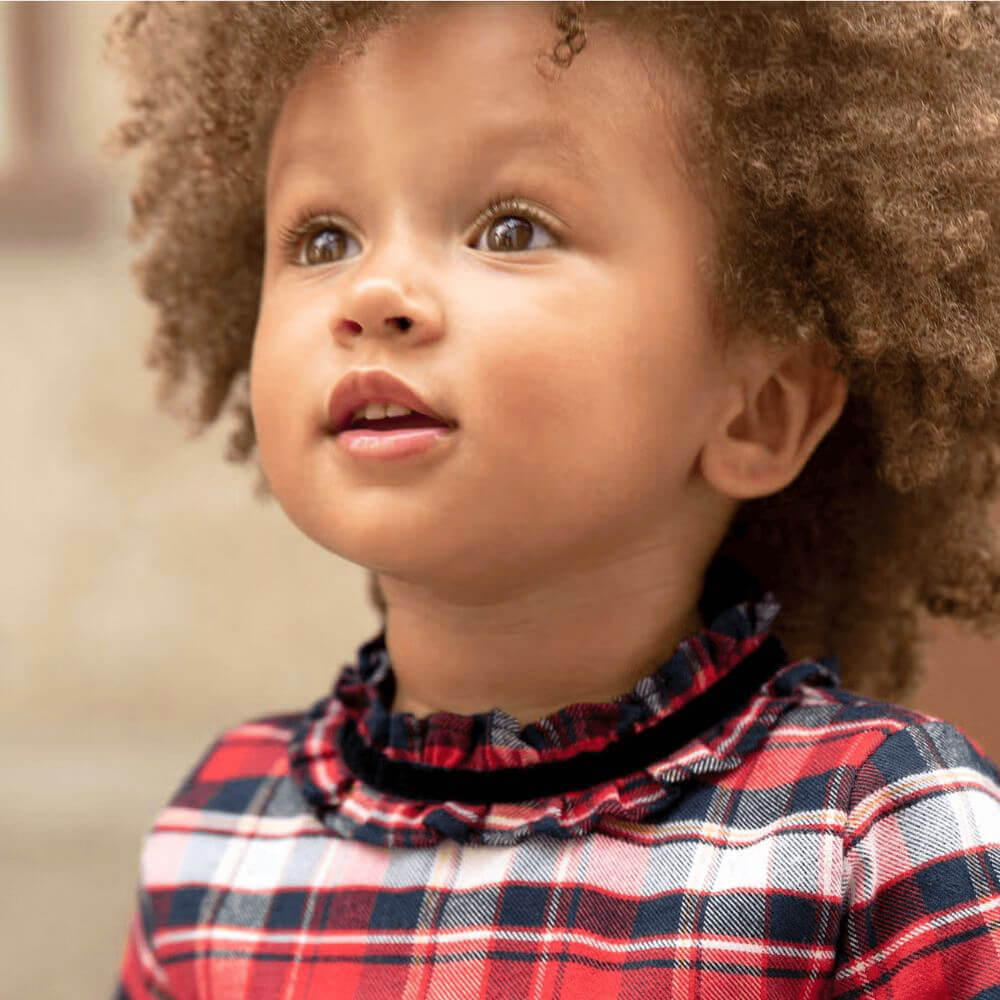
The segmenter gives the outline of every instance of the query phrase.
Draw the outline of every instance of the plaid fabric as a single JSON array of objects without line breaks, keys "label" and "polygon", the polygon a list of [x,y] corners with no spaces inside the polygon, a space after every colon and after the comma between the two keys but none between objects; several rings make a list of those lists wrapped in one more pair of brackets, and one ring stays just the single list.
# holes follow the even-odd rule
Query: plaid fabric
[{"label": "plaid fabric", "polygon": [[726,609],[632,692],[610,705],[576,705],[522,730],[500,711],[472,717],[439,715],[423,721],[389,712],[392,677],[382,635],[365,644],[330,696],[305,715],[273,718],[234,728],[212,746],[156,821],[143,849],[138,906],[126,947],[117,998],[320,1000],[561,998],[1000,997],[1000,773],[974,744],[949,724],[841,690],[833,658],[785,664],[735,714],[706,721],[701,735],[642,771],[539,800],[482,805],[426,801],[378,792],[352,775],[337,750],[346,721],[388,759],[490,775],[499,768],[573,759],[661,722],[719,683],[761,645],[778,610],[770,594]]}]

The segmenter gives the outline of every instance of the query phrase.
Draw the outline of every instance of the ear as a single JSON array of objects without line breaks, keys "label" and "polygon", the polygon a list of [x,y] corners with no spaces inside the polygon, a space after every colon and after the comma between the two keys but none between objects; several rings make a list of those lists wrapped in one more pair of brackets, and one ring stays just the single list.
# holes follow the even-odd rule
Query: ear
[{"label": "ear", "polygon": [[835,370],[836,357],[831,347],[823,343],[794,344],[776,348],[757,343],[735,351],[727,363],[729,375],[724,404],[712,435],[702,449],[701,465],[704,478],[720,492],[736,499],[749,499],[777,493],[795,479],[824,436],[839,418],[847,398],[846,378]]}]

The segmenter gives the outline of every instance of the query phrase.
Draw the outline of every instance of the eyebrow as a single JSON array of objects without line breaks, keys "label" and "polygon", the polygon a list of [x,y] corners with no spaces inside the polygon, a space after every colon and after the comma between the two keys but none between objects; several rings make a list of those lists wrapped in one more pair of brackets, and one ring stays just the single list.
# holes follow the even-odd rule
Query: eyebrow
[{"label": "eyebrow", "polygon": [[499,146],[511,145],[519,149],[541,150],[561,165],[576,173],[591,177],[595,173],[597,159],[592,150],[569,124],[561,121],[534,120],[525,122],[501,122],[488,127],[477,135],[476,148],[489,151]]}]

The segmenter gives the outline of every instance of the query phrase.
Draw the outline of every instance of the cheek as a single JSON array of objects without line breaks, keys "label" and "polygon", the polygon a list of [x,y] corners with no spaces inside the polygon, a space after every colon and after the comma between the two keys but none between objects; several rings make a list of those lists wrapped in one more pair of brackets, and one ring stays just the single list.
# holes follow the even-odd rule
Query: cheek
[{"label": "cheek", "polygon": [[250,402],[261,463],[268,476],[280,482],[282,465],[304,442],[303,433],[307,425],[307,394],[301,378],[301,365],[296,362],[294,347],[280,335],[280,329],[270,327],[263,315],[255,333],[250,370]]},{"label": "cheek", "polygon": [[480,352],[462,368],[467,385],[476,389],[466,394],[465,429],[471,446],[467,454],[483,480],[518,485],[514,492],[530,505],[556,502],[564,509],[567,501],[578,506],[583,496],[592,504],[613,503],[604,493],[667,473],[655,455],[670,438],[669,425],[678,423],[669,377],[662,369],[662,351],[645,350],[608,316],[608,322],[576,323],[517,338],[495,338],[507,346]]},{"label": "cheek", "polygon": [[260,421],[263,434],[300,423],[305,427],[313,426],[322,416],[323,396],[332,389],[334,353],[325,338],[327,316],[321,296],[284,288],[279,284],[264,295],[261,303],[254,339],[250,373],[251,407],[255,421]]}]

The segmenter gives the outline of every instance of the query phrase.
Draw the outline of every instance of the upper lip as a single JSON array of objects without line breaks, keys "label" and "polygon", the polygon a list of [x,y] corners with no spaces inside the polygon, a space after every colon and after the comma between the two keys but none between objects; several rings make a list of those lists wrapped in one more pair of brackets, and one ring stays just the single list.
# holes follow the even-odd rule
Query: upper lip
[{"label": "upper lip", "polygon": [[371,369],[355,369],[343,376],[333,390],[328,401],[327,412],[329,420],[328,430],[336,435],[348,426],[355,411],[370,402],[394,402],[451,426],[455,426],[456,422],[442,415],[429,404],[414,390],[387,371]]}]

